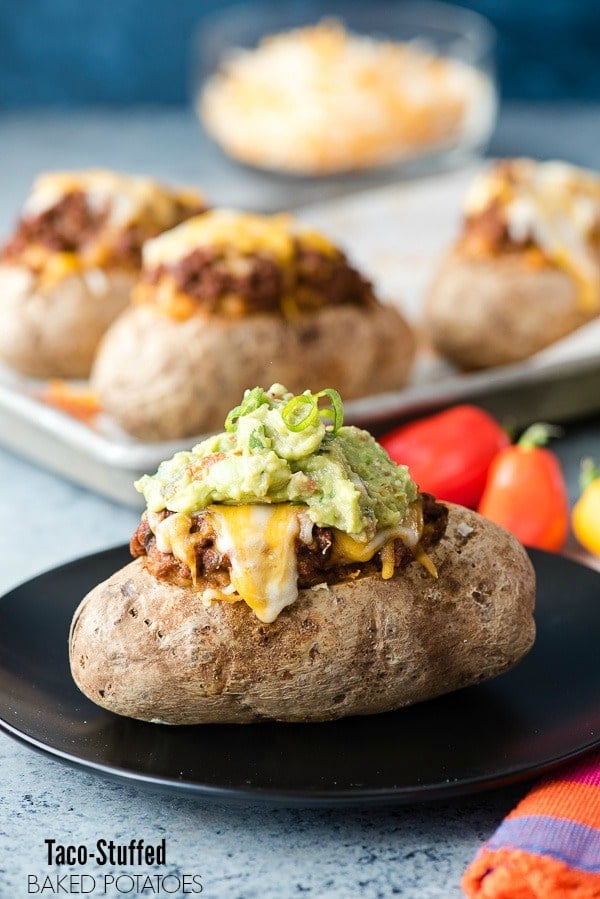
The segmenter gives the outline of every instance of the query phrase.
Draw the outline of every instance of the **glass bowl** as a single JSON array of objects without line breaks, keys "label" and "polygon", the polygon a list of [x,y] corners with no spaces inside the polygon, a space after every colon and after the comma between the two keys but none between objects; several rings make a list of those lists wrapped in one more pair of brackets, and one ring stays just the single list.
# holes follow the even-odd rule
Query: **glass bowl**
[{"label": "glass bowl", "polygon": [[494,66],[495,32],[486,19],[469,10],[429,0],[391,4],[383,2],[273,2],[269,0],[227,10],[209,18],[197,36],[193,87],[195,108],[204,128],[229,156],[254,168],[297,176],[319,177],[419,165],[416,170],[435,168],[484,150],[494,127],[498,102]]}]

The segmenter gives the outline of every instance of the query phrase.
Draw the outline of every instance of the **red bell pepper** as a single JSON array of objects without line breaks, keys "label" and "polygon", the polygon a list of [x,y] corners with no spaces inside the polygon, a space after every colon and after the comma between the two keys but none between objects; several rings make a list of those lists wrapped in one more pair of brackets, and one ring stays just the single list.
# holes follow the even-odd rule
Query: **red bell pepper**
[{"label": "red bell pepper", "polygon": [[483,493],[490,464],[497,453],[510,443],[507,434],[489,413],[474,405],[457,405],[437,414],[400,427],[381,438],[380,442],[395,462],[408,465],[411,475],[422,491],[432,493],[439,499],[475,508]]},{"label": "red bell pepper", "polygon": [[491,466],[485,490],[478,508],[479,513],[510,531],[525,545],[551,551],[558,551],[564,546],[569,526],[569,506],[567,490],[559,460],[553,453],[542,446],[556,430],[547,425],[537,424],[530,427],[523,435],[517,444],[507,447],[498,454]]}]

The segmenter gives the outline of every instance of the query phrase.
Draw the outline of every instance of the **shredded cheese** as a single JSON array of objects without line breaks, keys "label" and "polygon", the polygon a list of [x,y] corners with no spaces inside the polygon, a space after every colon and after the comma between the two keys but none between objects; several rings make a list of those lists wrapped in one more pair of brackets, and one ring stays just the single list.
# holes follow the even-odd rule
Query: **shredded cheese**
[{"label": "shredded cheese", "polygon": [[228,251],[241,256],[259,253],[267,254],[284,268],[293,261],[295,240],[328,255],[335,255],[339,252],[334,245],[318,232],[301,229],[288,214],[266,215],[246,214],[227,209],[217,209],[192,218],[145,244],[143,254],[145,268],[149,268],[176,263],[197,249],[209,248],[224,252]]},{"label": "shredded cheese", "polygon": [[383,547],[381,551],[382,571],[382,579],[386,580],[392,578],[394,573],[394,540],[389,540]]},{"label": "shredded cheese", "polygon": [[325,19],[317,24],[266,37],[255,49],[232,53],[208,81],[198,99],[198,108],[207,128],[231,155],[256,165],[283,170],[319,174],[365,168],[449,144],[486,131],[491,125],[495,103],[490,79],[463,62],[434,53],[418,41],[392,42],[348,32],[340,21]]},{"label": "shredded cheese", "polygon": [[39,286],[42,291],[46,291],[52,289],[65,278],[80,271],[81,269],[81,264],[77,254],[68,252],[58,253],[48,251],[46,259],[39,278]]},{"label": "shredded cheese", "polygon": [[50,290],[70,275],[110,266],[121,235],[130,228],[140,227],[143,233],[155,234],[171,227],[188,213],[195,212],[206,204],[202,195],[193,190],[170,189],[149,178],[137,176],[127,176],[101,168],[74,172],[53,172],[40,175],[34,184],[23,210],[24,220],[37,217],[57,205],[70,193],[82,193],[90,213],[100,216],[100,225],[91,238],[74,252],[58,252],[41,243],[34,242],[24,246],[19,252],[19,262],[37,275],[39,288],[43,291]]},{"label": "shredded cheese", "polygon": [[37,216],[58,203],[65,195],[80,191],[86,195],[90,208],[99,212],[106,210],[111,224],[123,228],[147,218],[166,228],[173,222],[173,205],[180,203],[192,206],[205,203],[203,197],[193,189],[170,189],[150,178],[142,176],[131,176],[104,169],[90,169],[80,171],[43,173],[36,180],[24,208],[24,216]]}]

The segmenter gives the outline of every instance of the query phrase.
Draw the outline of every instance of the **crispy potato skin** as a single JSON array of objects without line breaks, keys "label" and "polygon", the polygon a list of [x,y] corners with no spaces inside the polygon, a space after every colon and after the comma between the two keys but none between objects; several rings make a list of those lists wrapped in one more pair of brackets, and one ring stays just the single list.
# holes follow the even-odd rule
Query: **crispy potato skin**
[{"label": "crispy potato skin", "polygon": [[[534,639],[533,613],[535,580],[530,560],[519,543],[507,532],[463,507],[451,506],[447,534],[431,553],[440,574],[436,581],[415,562],[388,582],[372,576],[330,587],[305,590],[271,625],[262,624],[244,603],[215,602],[206,609],[192,590],[170,586],[152,578],[139,558],[93,589],[75,612],[70,635],[70,663],[75,682],[92,701],[116,713],[140,719],[175,724],[252,722],[267,719],[302,722],[329,720],[345,716],[385,712],[488,679],[513,666],[529,651]],[[462,522],[474,529],[466,538],[456,528]]]},{"label": "crispy potato skin", "polygon": [[414,354],[414,340],[409,326],[394,308],[382,305],[373,311],[350,306],[326,308],[292,322],[273,315],[260,314],[236,320],[196,315],[179,322],[144,306],[132,307],[111,327],[102,342],[92,373],[92,384],[103,406],[124,429],[142,440],[155,441],[190,436],[221,428],[228,411],[237,405],[247,384],[268,386],[279,381],[296,394],[308,388],[319,389],[325,384],[339,390],[346,399],[399,387],[405,382]]},{"label": "crispy potato skin", "polygon": [[534,268],[527,264],[523,254],[516,252],[491,259],[473,260],[454,250],[445,259],[426,297],[424,310],[425,320],[431,341],[440,353],[464,369],[479,369],[520,361],[549,345],[594,318],[596,313],[585,312],[579,302],[575,283],[569,275],[555,267]]},{"label": "crispy potato skin", "polygon": [[135,276],[125,271],[113,270],[99,273],[105,278],[105,287],[97,292],[90,289],[91,279],[84,274],[75,274],[67,277],[50,290],[42,291],[37,287],[35,277],[24,267],[0,265],[0,358],[11,367],[30,377],[83,378],[88,376],[99,341],[107,328],[128,303]]}]

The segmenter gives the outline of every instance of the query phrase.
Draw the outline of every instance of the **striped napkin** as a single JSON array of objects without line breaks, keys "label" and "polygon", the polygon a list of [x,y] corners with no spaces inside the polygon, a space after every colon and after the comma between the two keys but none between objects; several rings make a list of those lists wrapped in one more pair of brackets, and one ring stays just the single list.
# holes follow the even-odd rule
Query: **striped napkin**
[{"label": "striped napkin", "polygon": [[561,770],[558,774],[536,786],[504,820],[493,836],[482,848],[463,876],[462,887],[468,899],[600,899],[600,753]]}]

